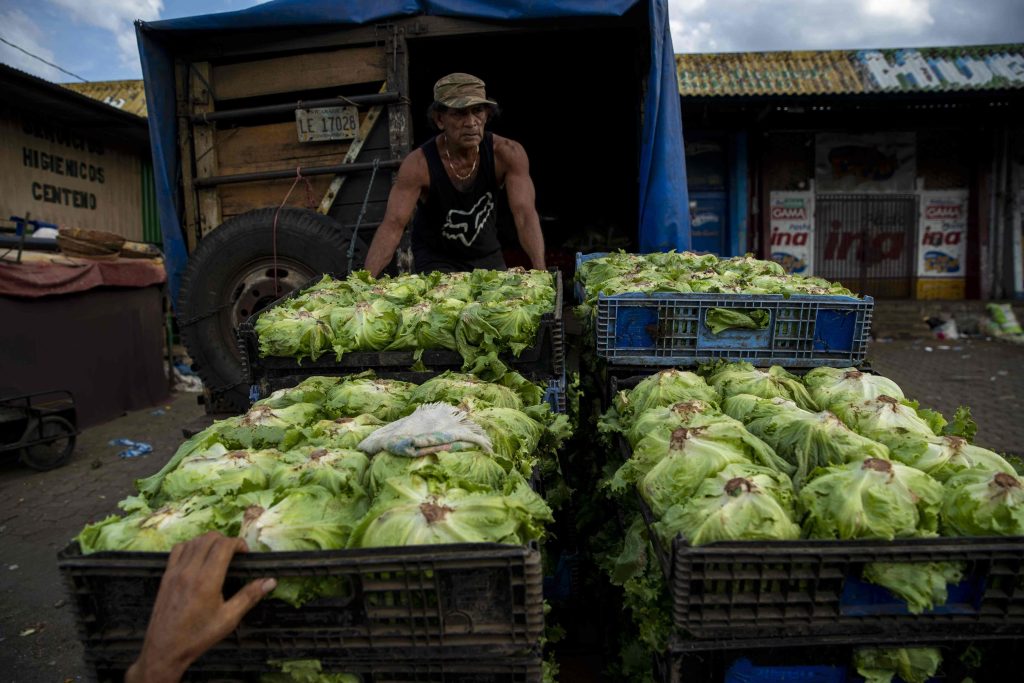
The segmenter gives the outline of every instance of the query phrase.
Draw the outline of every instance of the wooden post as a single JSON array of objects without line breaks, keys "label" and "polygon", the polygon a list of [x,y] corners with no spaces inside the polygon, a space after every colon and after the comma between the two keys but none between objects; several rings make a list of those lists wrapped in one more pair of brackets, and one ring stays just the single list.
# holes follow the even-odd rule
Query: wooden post
[{"label": "wooden post", "polygon": [[[400,95],[400,101],[388,106],[389,137],[392,159],[405,159],[411,148],[410,110],[408,80],[408,55],[404,27],[394,25],[391,29],[386,41],[386,59],[388,75],[387,80],[393,90]],[[406,228],[396,253],[397,264],[400,271],[411,272],[413,265],[411,242],[411,230]],[[397,178],[397,169],[392,174],[392,184]]]},{"label": "wooden post", "polygon": [[198,239],[198,214],[196,196],[192,186],[194,153],[191,139],[192,129],[190,116],[191,110],[188,100],[188,65],[176,59],[175,70],[176,111],[178,127],[178,142],[183,185],[184,213],[181,217],[189,254],[195,251]]},{"label": "wooden post", "polygon": [[[191,64],[190,75],[191,112],[193,115],[211,112],[215,110],[211,67],[207,61]],[[205,178],[215,176],[218,172],[216,148],[214,142],[214,125],[193,126],[193,143],[195,158],[196,178]],[[200,232],[203,237],[222,223],[219,194],[216,188],[208,188],[196,191],[197,198]]]}]

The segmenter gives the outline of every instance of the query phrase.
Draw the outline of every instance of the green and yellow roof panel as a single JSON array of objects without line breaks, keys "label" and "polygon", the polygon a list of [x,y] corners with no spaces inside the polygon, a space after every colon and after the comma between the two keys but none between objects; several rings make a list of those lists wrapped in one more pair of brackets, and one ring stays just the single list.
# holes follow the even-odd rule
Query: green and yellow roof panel
[{"label": "green and yellow roof panel", "polygon": [[81,94],[127,112],[143,117],[147,116],[145,93],[143,80],[119,80],[117,81],[101,81],[77,83],[66,83],[62,85]]},{"label": "green and yellow roof panel", "polygon": [[687,97],[863,94],[870,93],[1024,89],[1024,44],[963,47],[884,50],[849,50],[682,54],[675,55],[680,96]]}]

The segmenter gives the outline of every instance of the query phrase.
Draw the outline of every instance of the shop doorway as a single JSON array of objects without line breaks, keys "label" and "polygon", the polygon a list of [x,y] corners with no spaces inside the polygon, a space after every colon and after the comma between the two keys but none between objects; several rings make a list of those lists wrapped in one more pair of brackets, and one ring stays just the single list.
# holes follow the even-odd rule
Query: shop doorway
[{"label": "shop doorway", "polygon": [[912,298],[918,202],[915,194],[818,194],[815,201],[816,247],[815,274],[833,281],[838,281],[857,292],[879,298]]}]

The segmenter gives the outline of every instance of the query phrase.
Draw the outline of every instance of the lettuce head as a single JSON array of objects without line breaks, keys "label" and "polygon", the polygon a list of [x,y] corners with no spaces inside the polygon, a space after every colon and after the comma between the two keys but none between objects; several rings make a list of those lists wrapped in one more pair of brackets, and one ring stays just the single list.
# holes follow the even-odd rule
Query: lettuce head
[{"label": "lettuce head", "polygon": [[123,517],[114,514],[99,522],[87,525],[76,538],[84,554],[109,551],[167,552],[177,543],[189,540],[212,530],[231,533],[231,511],[224,511],[219,497],[198,495],[152,508],[142,498],[130,497],[120,503],[120,507],[129,514]]},{"label": "lettuce head", "polygon": [[302,430],[303,438],[302,443],[306,445],[326,448],[341,449],[355,449],[361,441],[386,423],[372,415],[363,414],[355,417],[341,417],[331,420],[320,420]]},{"label": "lettuce head", "polygon": [[895,382],[882,376],[860,371],[854,368],[841,368],[819,367],[808,372],[803,379],[818,410],[828,410],[830,406],[854,403],[887,395],[902,401],[905,397],[902,390]]},{"label": "lettuce head", "polygon": [[255,402],[252,406],[267,406],[274,409],[285,408],[298,403],[318,404],[323,403],[330,389],[339,382],[339,377],[313,376],[305,379],[294,387],[277,390],[267,397]]},{"label": "lettuce head", "polygon": [[941,482],[945,482],[954,475],[965,470],[974,469],[996,472],[1004,472],[1014,476],[1015,471],[1011,464],[995,452],[970,444],[965,438],[956,436],[923,436],[916,433],[889,436],[890,448],[893,459],[925,472]]},{"label": "lettuce head", "polygon": [[611,489],[616,492],[624,491],[629,484],[637,485],[641,494],[656,516],[661,516],[672,506],[690,497],[703,481],[731,464],[758,463],[780,472],[775,466],[787,466],[786,462],[776,456],[769,446],[747,432],[741,423],[722,415],[706,415],[692,419],[687,427],[679,427],[669,433],[655,432],[639,441],[631,456],[610,479]]},{"label": "lettuce head", "polygon": [[862,576],[865,580],[888,589],[892,593],[906,602],[908,610],[914,615],[944,604],[948,601],[948,585],[959,583],[963,578],[963,564],[955,562],[873,562],[865,565]]},{"label": "lettuce head", "polygon": [[522,477],[510,476],[503,491],[472,490],[436,479],[427,479],[413,475],[388,479],[373,505],[353,533],[349,542],[349,547],[370,547],[457,543],[502,543],[520,545],[543,537],[543,524],[552,519],[550,510],[544,501],[530,488]]},{"label": "lettuce head", "polygon": [[334,337],[333,347],[339,361],[346,352],[360,350],[383,350],[389,346],[393,340],[401,322],[401,311],[396,305],[382,298],[375,298],[370,301],[361,301],[350,307],[331,309],[329,320]]},{"label": "lettuce head", "polygon": [[799,378],[779,366],[773,366],[767,370],[760,370],[745,362],[738,363],[721,363],[704,371],[707,382],[725,399],[738,394],[748,394],[770,399],[778,397],[794,401],[799,407],[809,410],[814,410],[816,406]]},{"label": "lettuce head", "polygon": [[521,396],[513,389],[498,383],[486,381],[472,375],[447,371],[413,388],[410,395],[410,403],[423,404],[439,402],[458,405],[468,398],[474,398],[476,402],[493,406],[521,410],[525,407]]},{"label": "lettuce head", "polygon": [[908,434],[915,434],[925,437],[934,437],[936,433],[926,420],[919,415],[917,410],[899,399],[886,395],[846,404],[833,404],[833,411],[844,423],[859,434],[894,448],[898,446],[899,439]]},{"label": "lettuce head", "polygon": [[273,471],[268,488],[279,489],[299,488],[311,485],[317,485],[336,495],[364,495],[362,484],[369,466],[369,459],[361,451],[345,449],[331,449],[320,447],[307,447],[299,449],[294,449],[287,454],[288,461],[282,464]]},{"label": "lettuce head", "polygon": [[690,427],[692,421],[700,416],[721,414],[719,410],[710,403],[699,399],[692,399],[675,403],[670,406],[660,407],[645,411],[637,416],[625,431],[625,435],[631,446],[635,447],[638,442],[647,436],[657,432],[670,432],[680,427]]},{"label": "lettuce head", "polygon": [[717,406],[720,400],[718,393],[706,383],[703,378],[692,372],[673,369],[668,369],[657,373],[641,381],[633,390],[620,392],[612,405],[620,417],[628,421],[644,412],[653,408],[669,406],[683,401],[696,399]]},{"label": "lettuce head", "polygon": [[410,396],[417,385],[397,380],[377,378],[369,372],[345,378],[329,391],[323,410],[330,417],[355,417],[366,414],[371,415],[385,422],[396,420],[410,411]]},{"label": "lettuce head", "polygon": [[285,455],[275,449],[262,450],[236,450],[221,452],[212,450],[190,456],[182,460],[175,469],[166,474],[159,490],[159,500],[180,500],[198,493],[207,493],[223,497],[228,497],[269,487],[272,477],[284,461]]},{"label": "lettuce head", "polygon": [[890,453],[884,445],[855,433],[829,411],[814,413],[797,407],[794,403],[782,398],[751,400],[743,394],[725,400],[723,407],[730,415],[743,415],[746,428],[753,434],[766,442],[791,465],[794,485],[799,489],[816,468],[873,458],[888,459]]},{"label": "lettuce head", "polygon": [[237,496],[236,504],[243,512],[239,535],[247,541],[250,552],[271,552],[338,549],[345,547],[350,531],[367,509],[368,500],[363,495],[337,496],[320,486],[307,486],[302,488],[281,491],[263,490]]},{"label": "lettuce head", "polygon": [[938,648],[924,647],[914,647],[910,648],[863,648],[854,651],[854,664],[858,674],[864,678],[866,683],[890,683],[897,677],[905,683],[925,683],[935,677],[942,662],[942,653]]},{"label": "lettuce head", "polygon": [[980,469],[967,469],[952,476],[945,482],[945,492],[941,512],[943,534],[951,536],[1024,536],[1024,483],[1016,475],[1005,472]]},{"label": "lettuce head", "polygon": [[752,540],[794,540],[800,538],[800,528],[794,521],[793,490],[788,476],[775,471],[747,463],[735,463],[727,466],[701,483],[693,495],[670,508],[661,519],[651,527],[668,546],[678,533],[693,546],[723,541]]},{"label": "lettuce head", "polygon": [[320,311],[295,310],[284,307],[276,307],[260,315],[255,325],[255,330],[258,336],[261,357],[276,356],[294,357],[300,360],[306,356],[315,361],[324,353],[332,348],[334,341],[334,332],[324,312]]},{"label": "lettuce head", "polygon": [[876,539],[893,540],[898,538],[936,536],[938,528],[938,516],[943,496],[943,486],[924,472],[876,457],[822,469],[799,493],[799,506],[803,513],[803,527],[811,538],[848,540],[855,539]]}]

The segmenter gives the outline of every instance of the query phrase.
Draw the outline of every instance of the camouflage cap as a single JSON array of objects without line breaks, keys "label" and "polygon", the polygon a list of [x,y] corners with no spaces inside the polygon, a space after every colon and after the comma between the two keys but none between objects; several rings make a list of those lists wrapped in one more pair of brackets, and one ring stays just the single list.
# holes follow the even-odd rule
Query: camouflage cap
[{"label": "camouflage cap", "polygon": [[443,77],[434,84],[434,98],[436,102],[450,108],[461,109],[483,104],[497,106],[495,101],[487,99],[485,91],[485,84],[483,80],[466,73],[452,73]]}]

